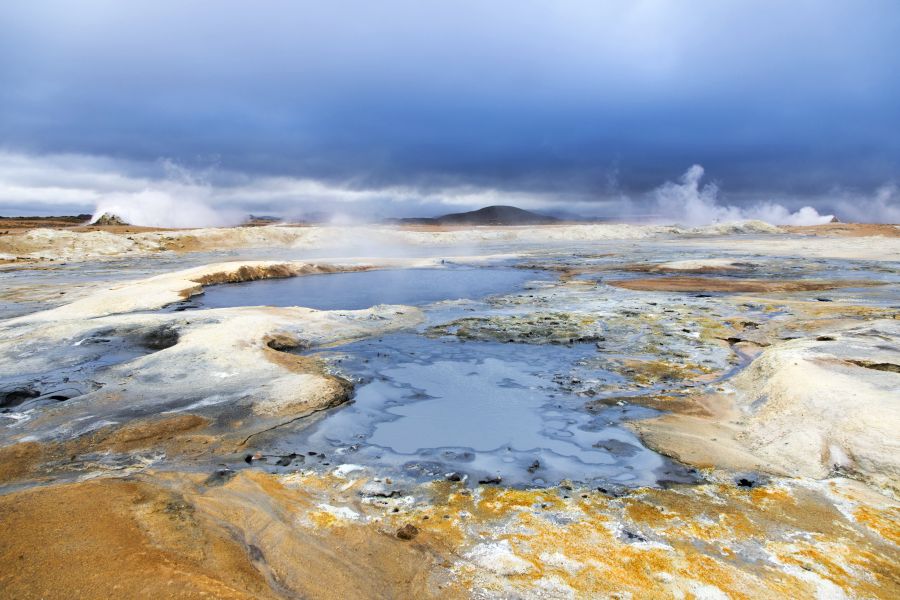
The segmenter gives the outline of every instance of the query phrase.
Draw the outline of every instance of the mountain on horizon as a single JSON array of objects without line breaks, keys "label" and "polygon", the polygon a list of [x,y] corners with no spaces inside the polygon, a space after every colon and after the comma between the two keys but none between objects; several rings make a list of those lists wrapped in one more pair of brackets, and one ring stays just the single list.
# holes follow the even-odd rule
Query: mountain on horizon
[{"label": "mountain on horizon", "polygon": [[560,219],[511,206],[493,205],[468,212],[453,213],[431,218],[409,218],[397,219],[396,222],[407,224],[460,225],[532,225],[558,223]]}]

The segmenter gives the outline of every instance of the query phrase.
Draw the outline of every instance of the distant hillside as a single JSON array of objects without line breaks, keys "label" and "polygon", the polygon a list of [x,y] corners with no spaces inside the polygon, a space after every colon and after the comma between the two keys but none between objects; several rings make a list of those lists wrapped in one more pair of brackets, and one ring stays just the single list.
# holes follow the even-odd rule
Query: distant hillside
[{"label": "distant hillside", "polygon": [[539,214],[511,206],[498,206],[485,207],[477,210],[459,213],[454,213],[432,218],[414,218],[398,219],[394,222],[408,224],[459,225],[528,225],[558,223],[559,219],[549,216]]}]

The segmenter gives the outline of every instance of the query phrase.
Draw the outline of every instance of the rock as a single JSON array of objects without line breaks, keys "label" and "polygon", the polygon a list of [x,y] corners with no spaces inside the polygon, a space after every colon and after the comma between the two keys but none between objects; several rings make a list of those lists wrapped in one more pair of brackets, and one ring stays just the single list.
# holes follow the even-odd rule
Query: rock
[{"label": "rock", "polygon": [[478,481],[479,484],[499,484],[502,482],[502,478],[497,475],[493,476],[488,476],[483,478]]},{"label": "rock", "polygon": [[277,466],[287,467],[291,464],[293,460],[299,457],[303,463],[303,457],[293,453],[288,455],[283,456],[276,462]]},{"label": "rock", "polygon": [[411,524],[406,524],[397,530],[396,535],[399,539],[404,540],[412,540],[420,533],[417,527]]}]

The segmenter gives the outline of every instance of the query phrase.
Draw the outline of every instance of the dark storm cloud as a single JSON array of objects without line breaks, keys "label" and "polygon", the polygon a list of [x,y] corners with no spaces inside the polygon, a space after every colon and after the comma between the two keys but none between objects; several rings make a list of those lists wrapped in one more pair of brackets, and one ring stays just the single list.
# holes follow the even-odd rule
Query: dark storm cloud
[{"label": "dark storm cloud", "polygon": [[871,189],[897,178],[900,161],[900,5],[893,0],[845,1],[425,2],[57,2],[14,0],[0,6],[0,143],[10,153],[108,156],[128,162],[131,176],[162,157],[199,169],[214,165],[230,176],[308,178],[354,190],[409,188],[430,192],[455,187],[577,195],[580,200],[646,192],[698,162],[736,202],[772,193],[791,204],[838,189]]}]

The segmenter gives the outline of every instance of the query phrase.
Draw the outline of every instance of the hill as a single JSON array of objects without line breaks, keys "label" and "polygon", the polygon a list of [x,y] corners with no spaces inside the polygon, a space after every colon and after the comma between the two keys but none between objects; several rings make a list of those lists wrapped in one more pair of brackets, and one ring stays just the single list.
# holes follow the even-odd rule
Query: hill
[{"label": "hill", "polygon": [[397,219],[396,222],[408,224],[455,225],[531,225],[557,223],[559,219],[511,206],[494,205],[468,212],[454,213],[432,218],[413,218]]}]

